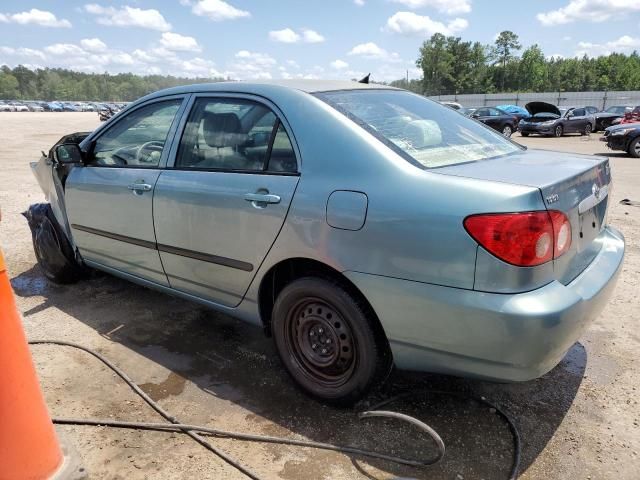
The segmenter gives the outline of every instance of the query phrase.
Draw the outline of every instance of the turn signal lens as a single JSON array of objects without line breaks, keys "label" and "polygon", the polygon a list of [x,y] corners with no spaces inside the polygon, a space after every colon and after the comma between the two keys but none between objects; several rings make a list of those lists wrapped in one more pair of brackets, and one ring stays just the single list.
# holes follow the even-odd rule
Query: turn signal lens
[{"label": "turn signal lens", "polygon": [[536,211],[515,213],[471,215],[464,220],[464,226],[468,233],[483,247],[493,255],[504,261],[517,266],[534,266],[542,264],[560,256],[569,249],[571,242],[571,229],[569,221],[564,213],[557,211]]}]

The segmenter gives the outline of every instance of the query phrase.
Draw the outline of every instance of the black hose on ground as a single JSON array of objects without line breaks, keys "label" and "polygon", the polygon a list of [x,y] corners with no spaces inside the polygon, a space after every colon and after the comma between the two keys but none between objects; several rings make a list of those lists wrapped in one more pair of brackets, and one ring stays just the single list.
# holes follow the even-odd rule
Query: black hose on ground
[{"label": "black hose on ground", "polygon": [[[113,371],[137,394],[152,408],[170,423],[136,422],[127,422],[102,419],[52,418],[55,424],[105,426],[120,428],[137,429],[184,433],[226,462],[253,480],[259,480],[258,476],[231,457],[205,440],[201,434],[246,441],[280,444],[321,449],[370,457],[410,466],[427,466],[435,464],[444,456],[445,446],[440,436],[430,427],[416,418],[396,412],[377,410],[382,406],[416,393],[410,392],[390,398],[359,414],[358,419],[382,417],[400,420],[415,426],[430,436],[437,447],[437,453],[433,458],[426,460],[417,460],[404,458],[349,446],[339,446],[326,443],[228,431],[196,425],[183,424],[167,412],[138,386],[127,374],[102,355],[89,348],[70,342],[54,340],[35,340],[28,343],[32,345],[57,345],[79,349],[95,357]],[[520,438],[514,423],[503,411],[482,397],[463,397],[470,398],[493,408],[507,421],[513,436],[515,449],[513,465],[509,480],[516,480],[520,458]],[[436,393],[462,397],[456,392],[428,391],[428,393]]]}]

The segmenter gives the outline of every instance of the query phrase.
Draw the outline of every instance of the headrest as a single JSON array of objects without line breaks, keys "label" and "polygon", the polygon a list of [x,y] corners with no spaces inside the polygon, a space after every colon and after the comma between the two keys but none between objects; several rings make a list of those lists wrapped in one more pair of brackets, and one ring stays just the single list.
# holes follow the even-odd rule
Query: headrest
[{"label": "headrest", "polygon": [[203,117],[203,136],[208,146],[213,147],[234,147],[242,144],[247,141],[248,136],[242,132],[242,128],[239,120],[236,114],[232,113],[222,113],[204,112]]},{"label": "headrest", "polygon": [[411,144],[413,148],[419,149],[440,144],[442,141],[442,133],[437,123],[432,120],[415,120],[407,124],[404,131],[405,137]]}]

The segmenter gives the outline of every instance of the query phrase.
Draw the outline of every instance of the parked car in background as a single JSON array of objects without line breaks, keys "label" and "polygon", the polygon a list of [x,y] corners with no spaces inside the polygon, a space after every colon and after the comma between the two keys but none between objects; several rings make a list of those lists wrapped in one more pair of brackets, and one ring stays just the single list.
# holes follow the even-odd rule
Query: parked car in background
[{"label": "parked car in background", "polygon": [[461,104],[456,102],[446,101],[441,101],[437,103],[439,103],[443,105],[451,108],[455,110],[459,110],[463,108]]},{"label": "parked car in background", "polygon": [[508,105],[499,105],[495,108],[497,108],[515,117],[518,122],[523,119],[529,118],[531,115],[525,108],[520,106],[507,104]]},{"label": "parked car in background", "polygon": [[613,150],[624,151],[628,153],[631,157],[640,158],[640,123],[636,123],[632,124],[624,124],[608,127],[605,131],[603,137],[599,140],[606,142],[608,147]]},{"label": "parked car in background", "polygon": [[86,112],[95,112],[96,110],[95,106],[92,104],[86,103],[81,105],[81,111]]},{"label": "parked car in background", "polygon": [[531,115],[529,119],[519,121],[519,126],[520,134],[525,137],[531,134],[549,135],[559,137],[567,133],[579,133],[583,135],[589,135],[593,129],[593,125],[595,122],[594,116],[588,114],[585,107],[558,107],[552,104],[545,102],[529,102],[525,107]]},{"label": "parked car in background", "polygon": [[30,209],[36,256],[45,275],[55,281],[78,281],[80,263],[186,298],[261,326],[271,336],[285,368],[303,390],[328,402],[353,403],[388,374],[391,366],[506,381],[523,381],[541,376],[556,365],[603,308],[614,287],[624,256],[624,237],[605,222],[611,180],[608,159],[525,149],[487,127],[420,95],[380,85],[317,80],[270,83],[230,82],[175,87],[142,98],[91,132],[67,137],[31,166],[52,205],[44,222],[37,223],[38,205]]},{"label": "parked car in background", "polygon": [[26,106],[28,107],[29,111],[34,112],[40,112],[44,111],[43,107],[37,102],[26,102]]},{"label": "parked car in background", "polygon": [[15,111],[13,106],[7,103],[3,102],[0,101],[0,112],[11,112]]},{"label": "parked car in background", "polygon": [[625,113],[621,119],[620,120],[618,124],[627,124],[636,123],[640,122],[640,106],[636,106],[632,111]]},{"label": "parked car in background", "polygon": [[81,111],[79,107],[73,104],[69,103],[63,103],[62,106],[62,110],[68,112],[77,112]]},{"label": "parked car in background", "polygon": [[477,120],[498,131],[506,137],[510,137],[513,132],[517,130],[518,121],[516,117],[505,112],[495,107],[483,107],[469,107],[465,109],[461,109],[461,112],[470,117]]},{"label": "parked car in background", "polygon": [[50,102],[47,104],[48,110],[48,111],[55,112],[62,112],[63,110],[63,105],[57,102]]},{"label": "parked car in background", "polygon": [[28,112],[29,110],[29,108],[24,103],[15,101],[13,102],[8,102],[14,107],[14,111],[17,112]]},{"label": "parked car in background", "polygon": [[594,114],[595,124],[594,131],[601,131],[612,125],[614,120],[619,119],[623,117],[625,113],[631,112],[634,108],[631,106],[611,106],[606,109],[598,112]]}]

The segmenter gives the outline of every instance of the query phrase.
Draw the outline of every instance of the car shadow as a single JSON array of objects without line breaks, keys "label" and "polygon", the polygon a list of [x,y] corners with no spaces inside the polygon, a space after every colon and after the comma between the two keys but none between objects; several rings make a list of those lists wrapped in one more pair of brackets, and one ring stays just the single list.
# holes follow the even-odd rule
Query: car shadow
[{"label": "car shadow", "polygon": [[[357,420],[356,413],[384,399],[406,392],[414,393],[383,407],[414,416],[434,428],[443,438],[447,451],[442,461],[435,465],[422,468],[408,467],[370,458],[353,456],[352,461],[365,477],[375,479],[388,477],[444,479],[459,478],[507,478],[512,464],[513,442],[508,426],[493,410],[470,399],[483,396],[507,411],[518,427],[522,441],[521,472],[526,470],[544,449],[570,408],[582,381],[587,359],[585,348],[577,342],[557,367],[540,379],[519,384],[499,384],[442,375],[393,372],[385,385],[371,394],[353,409],[332,408],[311,399],[298,390],[283,370],[272,342],[261,330],[227,316],[105,274],[95,273],[88,279],[73,285],[60,286],[48,283],[38,267],[34,267],[11,280],[18,297],[38,296],[44,299],[42,303],[23,312],[25,318],[53,307],[84,323],[106,338],[150,359],[198,386],[202,390],[221,399],[229,400],[293,433],[313,440],[376,450],[391,454],[425,459],[434,457],[435,449],[430,440],[408,425],[384,419]],[[296,471],[310,480],[331,476],[330,463],[325,470],[312,461],[315,452],[308,451],[308,457]],[[430,390],[458,392],[469,398],[429,392]],[[154,395],[154,384],[143,386],[149,394]],[[283,478],[298,477],[284,471],[278,474]],[[270,446],[276,453],[279,446]]]}]

